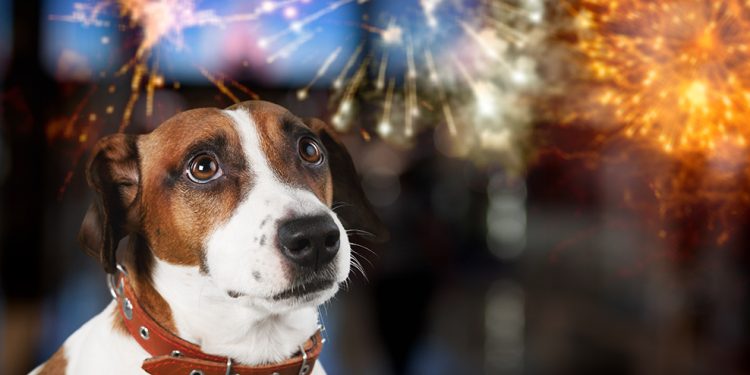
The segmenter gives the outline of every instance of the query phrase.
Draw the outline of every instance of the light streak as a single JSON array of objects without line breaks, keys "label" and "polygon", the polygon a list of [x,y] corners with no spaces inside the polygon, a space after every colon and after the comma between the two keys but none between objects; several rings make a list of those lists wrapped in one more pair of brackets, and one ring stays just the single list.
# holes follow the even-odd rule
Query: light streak
[{"label": "light streak", "polygon": [[227,87],[222,78],[218,78],[213,75],[205,68],[201,67],[199,69],[202,75],[222,92],[226,96],[235,103],[239,103],[242,101]]},{"label": "light streak", "polygon": [[390,121],[391,113],[391,109],[393,102],[393,98],[395,86],[395,78],[391,78],[388,85],[387,91],[384,102],[383,110],[383,114],[377,128],[378,133],[383,137],[387,137],[391,134],[392,130],[392,125]]},{"label": "light streak", "polygon": [[339,54],[341,53],[342,47],[338,47],[329,55],[321,66],[316,73],[313,79],[304,87],[298,90],[297,95],[299,100],[303,100],[307,98],[310,89],[320,78],[324,76],[330,67],[333,62],[337,59]]},{"label": "light streak", "polygon": [[300,32],[304,27],[318,19],[332,12],[345,5],[353,2],[355,0],[339,0],[312,14],[298,21],[293,21],[287,28],[267,38],[264,38],[259,41],[259,47],[264,48],[289,34],[293,32]]},{"label": "light streak", "polygon": [[315,32],[311,32],[304,34],[299,38],[283,47],[276,52],[267,57],[266,62],[270,64],[274,62],[278,59],[288,58],[292,54],[304,44],[308,42],[314,38]]},{"label": "light streak", "polygon": [[337,89],[343,85],[343,82],[349,71],[352,68],[363,49],[364,44],[360,44],[351,55],[337,77],[333,82],[333,87]]}]

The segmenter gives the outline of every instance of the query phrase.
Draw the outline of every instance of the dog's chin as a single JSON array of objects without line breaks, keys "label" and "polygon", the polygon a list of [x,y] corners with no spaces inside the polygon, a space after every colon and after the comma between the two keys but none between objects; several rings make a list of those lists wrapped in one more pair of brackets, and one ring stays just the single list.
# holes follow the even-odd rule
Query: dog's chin
[{"label": "dog's chin", "polygon": [[334,280],[318,280],[296,285],[274,295],[268,299],[271,303],[282,306],[286,306],[292,308],[299,307],[316,306],[323,303],[332,297],[338,290],[338,283]]},{"label": "dog's chin", "polygon": [[247,296],[237,298],[242,303],[248,303],[252,306],[256,307],[271,313],[279,313],[306,307],[314,307],[322,304],[334,296],[339,287],[337,282],[333,280],[326,280],[296,285],[286,289],[269,297],[251,297]]}]

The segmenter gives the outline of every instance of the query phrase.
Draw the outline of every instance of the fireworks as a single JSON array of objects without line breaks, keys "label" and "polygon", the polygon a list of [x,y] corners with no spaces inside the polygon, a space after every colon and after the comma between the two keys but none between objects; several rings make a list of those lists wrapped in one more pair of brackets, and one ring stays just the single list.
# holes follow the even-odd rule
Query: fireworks
[{"label": "fireworks", "polygon": [[665,152],[691,151],[710,152],[746,146],[750,133],[750,55],[749,47],[750,8],[744,0],[622,1],[585,0],[571,7],[577,29],[577,48],[583,55],[589,72],[595,83],[592,113],[601,109],[621,127],[627,137],[641,137],[652,141]]},{"label": "fireworks", "polygon": [[[337,108],[332,121],[339,129],[347,129],[356,123],[395,143],[408,144],[422,129],[439,125],[438,133],[450,139],[442,150],[450,154],[482,159],[493,158],[515,168],[522,166],[523,149],[532,121],[528,97],[539,84],[534,57],[540,50],[544,33],[541,23],[544,13],[544,5],[541,0],[513,1],[460,1],[422,0],[402,2],[373,2],[362,28],[376,37],[367,50],[356,50],[333,83]],[[357,98],[378,113],[369,127],[356,112]]]},{"label": "fireworks", "polygon": [[[218,16],[213,9],[198,9],[195,0],[120,0],[115,2],[106,0],[91,4],[81,3],[73,3],[73,13],[66,15],[51,15],[49,20],[77,23],[82,25],[108,28],[118,23],[117,18],[111,13],[115,11],[129,22],[130,27],[140,30],[142,36],[133,57],[115,72],[115,77],[130,74],[130,96],[122,111],[122,118],[118,131],[122,132],[130,123],[135,105],[142,93],[146,93],[146,116],[152,116],[154,104],[154,92],[165,85],[165,79],[159,69],[159,58],[152,58],[152,50],[165,39],[172,47],[178,50],[184,48],[183,36],[186,29],[210,26],[221,27],[234,22],[249,22],[260,19],[263,15],[275,11],[279,5],[297,2],[299,0],[289,0],[276,3],[265,1],[249,12],[237,13],[222,17]],[[204,67],[196,66],[196,70],[234,102],[240,101],[224,84],[225,78],[212,74]],[[257,97],[254,93],[234,80],[226,79],[234,86],[251,97]],[[102,38],[102,44],[109,44],[109,38]]]},{"label": "fireworks", "polygon": [[[450,139],[446,151],[454,155],[505,154],[505,163],[520,168],[521,152],[531,121],[527,96],[538,83],[533,56],[542,38],[544,7],[541,0],[463,0],[455,1],[431,0],[392,1],[388,0],[335,0],[314,3],[307,0],[262,1],[250,5],[251,11],[240,12],[230,7],[222,12],[211,8],[208,2],[202,10],[194,0],[122,0],[75,4],[69,15],[53,15],[49,19],[96,27],[110,28],[118,24],[120,16],[130,28],[141,30],[139,43],[131,59],[115,72],[116,76],[130,75],[131,95],[122,108],[121,132],[130,123],[134,107],[142,93],[146,94],[146,116],[153,112],[154,92],[165,86],[167,80],[160,69],[157,47],[164,41],[173,49],[183,49],[185,30],[201,28],[225,29],[229,24],[240,24],[253,31],[252,45],[266,64],[293,70],[309,66],[309,61],[302,51],[313,45],[324,55],[315,71],[297,91],[298,100],[307,100],[310,90],[330,87],[334,109],[330,121],[343,132],[358,127],[365,134],[375,133],[394,143],[407,144],[423,129],[438,126]],[[242,92],[250,92],[233,79],[197,65],[196,70],[232,101],[241,100],[224,81],[230,82]],[[343,24],[325,23],[331,15],[355,9],[361,16],[359,23]],[[330,32],[350,28],[335,46],[319,42]],[[285,21],[284,27],[262,27],[269,19]]]},{"label": "fireworks", "polygon": [[[74,4],[69,14],[49,16],[53,21],[112,30],[101,42],[112,47],[118,31],[137,35],[136,43],[125,37],[126,63],[106,72],[108,78],[127,77],[130,84],[125,103],[106,103],[106,111],[89,110],[84,103],[97,92],[95,87],[70,118],[51,124],[49,133],[66,134],[84,147],[99,119],[121,113],[120,132],[129,125],[136,103],[145,96],[145,115],[152,116],[155,91],[180,87],[169,74],[176,62],[162,57],[174,50],[188,50],[178,60],[187,62],[194,76],[213,85],[226,98],[234,102],[258,96],[238,82],[250,77],[276,76],[265,83],[291,85],[299,101],[308,100],[316,90],[330,93],[329,121],[340,131],[359,133],[367,141],[376,136],[398,145],[411,145],[423,130],[434,131],[436,148],[445,154],[495,163],[517,171],[525,167],[525,152],[532,129],[534,108],[540,96],[555,91],[565,96],[562,107],[554,99],[541,105],[566,113],[548,122],[556,124],[580,120],[587,124],[603,125],[592,141],[629,138],[628,146],[648,145],[647,152],[656,151],[663,160],[694,171],[704,170],[705,188],[688,189],[689,178],[667,176],[647,177],[663,216],[699,201],[727,199],[748,204],[743,192],[727,188],[720,194],[712,193],[732,177],[748,175],[741,163],[750,135],[750,94],[750,6],[745,0],[618,0],[569,0],[561,3],[536,0],[297,0],[234,2],[183,0],[108,0]],[[193,58],[208,54],[221,56],[221,62],[210,67]],[[215,47],[208,52],[194,46],[196,33]],[[557,23],[561,7],[571,22]],[[596,159],[600,156],[576,150],[576,154]],[[563,24],[560,39],[549,36]],[[728,171],[717,178],[711,171],[717,168]],[[578,64],[566,64],[572,50]],[[79,55],[71,52],[69,59],[78,61]]]},{"label": "fireworks", "polygon": [[700,228],[721,247],[739,229],[734,223],[749,205],[746,182],[749,175],[747,153],[750,113],[750,3],[743,0],[677,0],[657,1],[635,0],[606,1],[602,0],[574,0],[562,3],[563,13],[570,16],[558,35],[559,56],[576,56],[564,64],[557,62],[562,84],[556,91],[563,97],[561,106],[555,108],[556,101],[549,102],[556,122],[595,126],[595,135],[589,140],[598,152],[586,152],[579,149],[564,154],[567,158],[581,157],[591,163],[614,165],[626,163],[623,173],[635,163],[640,166],[626,178],[640,184],[653,196],[633,198],[627,187],[623,193],[624,203],[642,214],[646,222],[658,227],[659,236],[666,241],[673,241],[682,252],[698,244],[685,243],[678,228]]}]

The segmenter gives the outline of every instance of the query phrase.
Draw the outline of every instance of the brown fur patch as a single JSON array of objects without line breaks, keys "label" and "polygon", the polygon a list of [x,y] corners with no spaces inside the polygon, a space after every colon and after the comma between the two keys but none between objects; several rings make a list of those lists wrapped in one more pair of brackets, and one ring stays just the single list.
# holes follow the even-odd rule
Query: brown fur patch
[{"label": "brown fur patch", "polygon": [[128,336],[130,335],[125,324],[122,316],[120,312],[121,308],[119,304],[112,314],[112,325],[114,331],[123,335]]},{"label": "brown fur patch", "polygon": [[[199,109],[181,113],[163,123],[157,130],[139,140],[139,149],[141,156],[142,185],[143,231],[155,256],[172,264],[199,266],[202,262],[204,242],[211,230],[229,218],[250,187],[252,181],[238,135],[230,119],[217,109]],[[203,152],[215,153],[223,172],[223,176],[212,182],[202,185],[189,181],[185,176],[186,165],[192,157]]]},{"label": "brown fur patch", "polygon": [[55,352],[49,360],[44,364],[39,373],[39,375],[66,375],[67,360],[64,349],[64,347],[60,347],[57,352]]},{"label": "brown fur patch", "polygon": [[147,313],[158,323],[164,328],[170,332],[176,335],[178,334],[172,315],[171,308],[164,298],[157,292],[150,281],[146,282],[143,281],[135,283],[134,288],[138,301]]},{"label": "brown fur patch", "polygon": [[[165,329],[174,335],[179,336],[172,316],[171,309],[168,304],[158,292],[149,284],[142,284],[136,292],[138,301],[152,319]],[[112,314],[112,326],[114,331],[128,337],[131,335],[125,325],[124,319],[120,312],[121,306],[118,305]]]},{"label": "brown fur patch", "polygon": [[[132,287],[138,302],[143,309],[158,323],[164,328],[177,335],[178,334],[172,314],[171,308],[164,298],[158,292],[155,288],[151,277],[152,273],[153,257],[144,238],[138,235],[132,235],[129,239],[127,252],[123,258],[123,263],[128,273],[129,282]],[[118,310],[113,324],[118,328],[122,328],[125,334],[129,335],[122,319]]]},{"label": "brown fur patch", "polygon": [[[134,286],[138,301],[151,317],[156,322],[171,333],[178,335],[169,304],[163,298],[153,287],[149,282]],[[130,336],[120,311],[121,307],[118,305],[117,309],[113,311],[112,318],[112,324],[114,331],[122,334],[126,336]]]},{"label": "brown fur patch", "polygon": [[[150,252],[144,239],[137,235],[131,235],[128,239],[128,247],[123,256],[122,263],[128,272],[128,279],[136,296],[137,301],[154,321],[173,334],[178,335],[170,306],[166,301],[156,290],[151,279],[151,272],[153,260],[153,256]],[[130,336],[121,313],[121,305],[118,305],[112,314],[112,324],[114,331],[126,336]]]}]

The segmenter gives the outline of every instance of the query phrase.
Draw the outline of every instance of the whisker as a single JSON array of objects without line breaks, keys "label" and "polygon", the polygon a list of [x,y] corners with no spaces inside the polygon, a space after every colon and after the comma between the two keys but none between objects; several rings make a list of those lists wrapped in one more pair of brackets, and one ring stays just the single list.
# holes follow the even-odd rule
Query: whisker
[{"label": "whisker", "polygon": [[358,261],[353,258],[352,257],[352,261],[349,264],[351,265],[352,269],[354,269],[362,273],[362,270],[361,265]]},{"label": "whisker", "polygon": [[[352,251],[353,255],[366,261],[370,266],[374,268],[375,267],[371,260],[356,251],[357,250],[352,249]],[[360,263],[361,265],[361,262]]]},{"label": "whisker", "polygon": [[[321,314],[322,315],[328,316],[328,312],[327,307],[328,300],[321,305],[320,306],[323,310],[323,314]],[[319,315],[320,313],[319,311]]]},{"label": "whisker", "polygon": [[354,269],[358,270],[366,281],[369,282],[369,280],[366,275],[364,269],[362,265],[356,257],[351,257],[351,264]]},{"label": "whisker", "polygon": [[366,250],[377,257],[379,254],[376,253],[376,252],[365,246],[357,243],[351,242],[350,243],[351,246],[355,246],[362,249]]},{"label": "whisker", "polygon": [[346,202],[334,202],[332,205],[331,210],[335,211],[343,207],[351,207],[355,206],[351,204]]},{"label": "whisker", "polygon": [[363,235],[373,237],[377,237],[372,233],[364,230],[358,229],[347,229],[344,231],[348,234],[350,233]]}]

